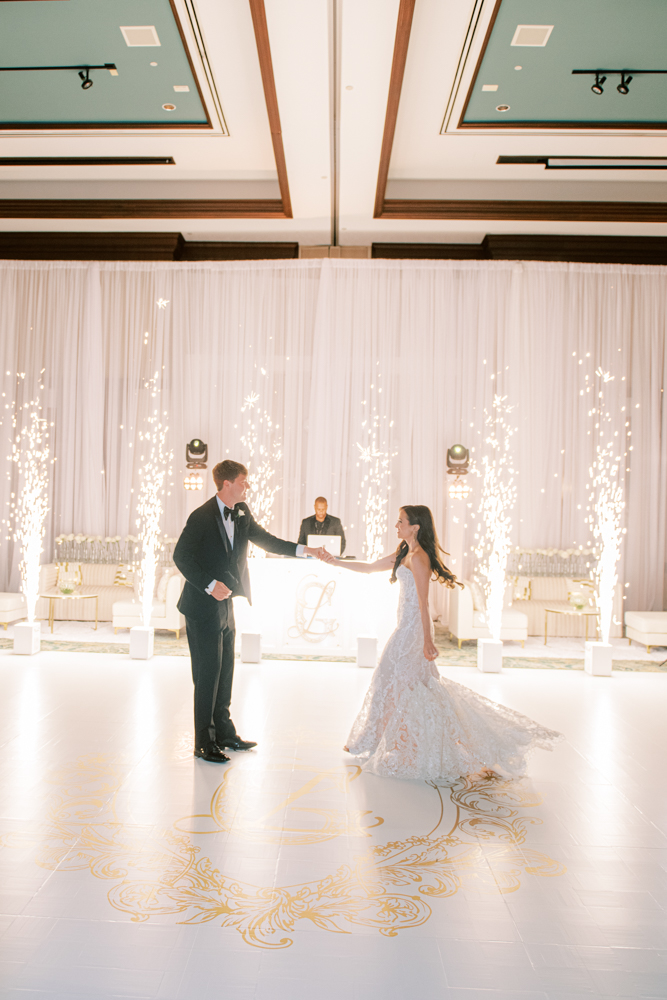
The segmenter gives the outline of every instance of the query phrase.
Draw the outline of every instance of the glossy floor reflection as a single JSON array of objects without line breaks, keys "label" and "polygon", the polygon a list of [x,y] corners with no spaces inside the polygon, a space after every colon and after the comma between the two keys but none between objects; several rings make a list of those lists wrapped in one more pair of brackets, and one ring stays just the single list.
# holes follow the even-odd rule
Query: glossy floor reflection
[{"label": "glossy floor reflection", "polygon": [[341,748],[371,674],[346,663],[271,662],[237,666],[234,715],[241,734],[260,740],[259,748],[221,767],[192,759],[189,661],[175,656],[132,662],[124,655],[47,653],[26,659],[0,653],[0,838],[0,996],[8,998],[218,998],[273,1000],[310,998],[496,1000],[503,998],[667,997],[667,804],[664,793],[666,678],[658,673],[618,673],[609,679],[562,671],[514,670],[486,677],[469,668],[447,668],[446,675],[566,733],[567,741],[550,754],[538,751],[523,782],[459,783],[452,788],[365,776]]}]

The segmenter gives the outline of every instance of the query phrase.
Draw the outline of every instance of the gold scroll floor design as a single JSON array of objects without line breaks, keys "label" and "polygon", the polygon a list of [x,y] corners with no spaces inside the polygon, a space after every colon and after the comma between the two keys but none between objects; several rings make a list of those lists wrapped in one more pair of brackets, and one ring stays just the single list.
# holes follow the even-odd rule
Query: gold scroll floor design
[{"label": "gold scroll floor design", "polygon": [[[157,836],[155,829],[126,824],[117,816],[117,800],[127,772],[123,765],[105,755],[85,756],[54,773],[52,781],[60,787],[52,797],[45,826],[33,832],[8,833],[0,839],[4,847],[36,847],[36,863],[47,869],[63,871],[88,870],[97,878],[114,882],[107,895],[111,905],[137,921],[179,915],[179,923],[200,924],[214,920],[222,927],[236,929],[248,945],[271,949],[291,947],[298,923],[305,921],[325,932],[348,933],[357,924],[393,938],[400,931],[426,924],[432,914],[431,902],[469,888],[496,894],[518,891],[523,876],[556,876],[566,872],[563,866],[546,855],[525,846],[527,829],[542,820],[522,812],[541,803],[526,781],[507,781],[495,778],[473,782],[464,778],[449,788],[428,783],[440,802],[440,820],[431,832],[372,847],[326,877],[296,885],[263,887],[241,882],[222,873],[186,835],[174,827]],[[449,795],[457,813],[449,832],[440,831],[444,814],[444,795]]]}]

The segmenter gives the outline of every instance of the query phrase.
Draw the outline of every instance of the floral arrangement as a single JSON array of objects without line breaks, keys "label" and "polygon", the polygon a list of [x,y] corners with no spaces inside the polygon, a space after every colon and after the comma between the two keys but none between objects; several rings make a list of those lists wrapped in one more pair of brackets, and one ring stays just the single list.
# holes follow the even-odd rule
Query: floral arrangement
[{"label": "floral arrangement", "polygon": [[[89,535],[82,533],[72,533],[58,535],[55,540],[55,562],[72,562],[121,563],[132,566],[138,557],[138,537],[130,534],[123,537],[119,535],[113,536]],[[178,539],[164,535],[161,540],[160,547],[159,566],[166,566],[172,563],[173,549]]]},{"label": "floral arrangement", "polygon": [[597,556],[597,550],[594,548],[586,548],[582,547],[565,549],[547,548],[526,548],[514,547],[513,553],[521,555],[538,555],[550,557],[556,556],[562,559],[564,559],[586,555],[592,555]]},{"label": "floral arrangement", "polygon": [[515,547],[509,555],[508,564],[508,573],[529,576],[549,576],[588,577],[596,563],[599,555],[596,548],[580,546],[566,549],[552,548],[527,548]]}]

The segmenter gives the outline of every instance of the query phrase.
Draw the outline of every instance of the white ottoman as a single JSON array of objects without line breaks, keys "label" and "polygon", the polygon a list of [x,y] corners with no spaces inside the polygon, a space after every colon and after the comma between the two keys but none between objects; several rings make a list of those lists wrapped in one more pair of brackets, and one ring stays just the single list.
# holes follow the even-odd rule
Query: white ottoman
[{"label": "white ottoman", "polygon": [[6,631],[8,624],[18,621],[26,617],[27,613],[24,595],[19,593],[0,593],[0,619]]},{"label": "white ottoman", "polygon": [[630,646],[633,639],[638,642],[644,644],[649,652],[652,646],[667,646],[667,612],[645,612],[629,611],[624,614],[626,636]]}]

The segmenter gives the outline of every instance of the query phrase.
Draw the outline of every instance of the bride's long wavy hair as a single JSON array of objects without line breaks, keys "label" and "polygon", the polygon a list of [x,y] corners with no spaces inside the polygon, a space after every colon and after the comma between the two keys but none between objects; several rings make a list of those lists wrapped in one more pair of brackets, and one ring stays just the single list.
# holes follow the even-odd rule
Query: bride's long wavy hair
[{"label": "bride's long wavy hair", "polygon": [[[439,542],[432,514],[429,508],[424,505],[407,505],[400,508],[406,515],[411,525],[419,525],[416,540],[429,557],[430,564],[433,575],[432,579],[441,583],[452,590],[456,584],[463,586],[444,564],[440,557],[439,552],[445,553]],[[408,552],[409,547],[406,541],[402,539],[396,551],[396,557],[390,580],[391,584],[396,581],[396,570]]]}]

